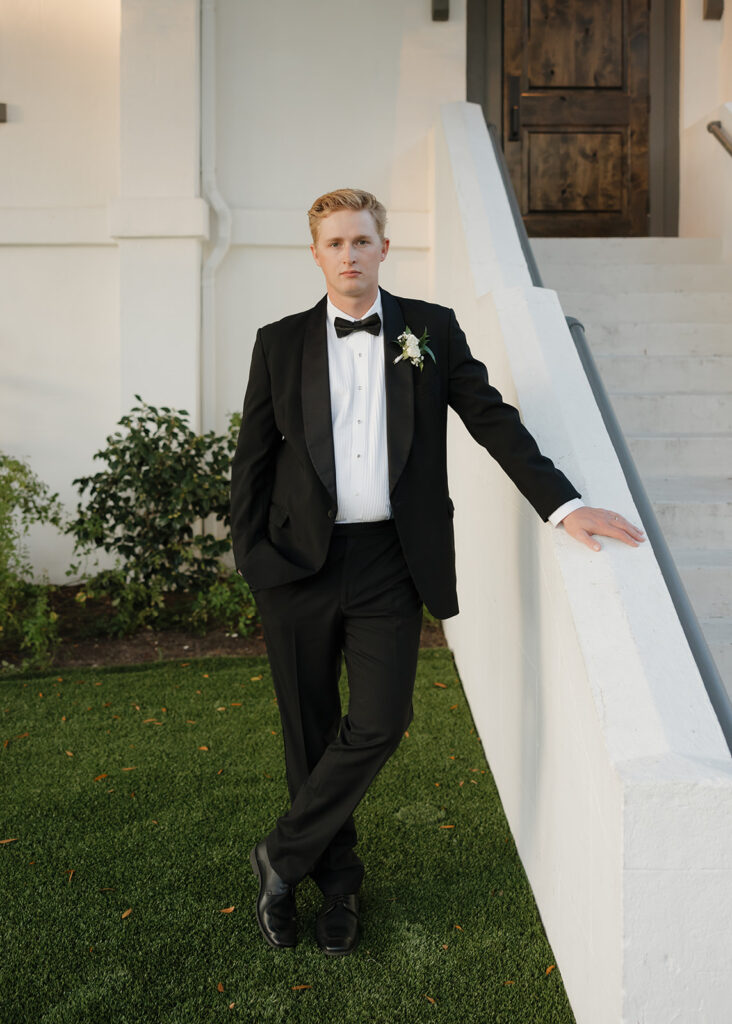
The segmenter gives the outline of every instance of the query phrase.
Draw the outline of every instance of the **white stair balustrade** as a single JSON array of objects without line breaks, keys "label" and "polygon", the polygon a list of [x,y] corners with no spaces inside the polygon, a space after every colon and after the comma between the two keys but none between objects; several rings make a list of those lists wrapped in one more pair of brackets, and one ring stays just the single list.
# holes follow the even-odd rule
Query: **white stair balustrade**
[{"label": "white stair balustrade", "polygon": [[531,243],[545,287],[556,290],[564,313],[579,319],[670,548],[728,692],[732,698],[732,265],[722,262],[719,238],[627,238],[532,238]]}]

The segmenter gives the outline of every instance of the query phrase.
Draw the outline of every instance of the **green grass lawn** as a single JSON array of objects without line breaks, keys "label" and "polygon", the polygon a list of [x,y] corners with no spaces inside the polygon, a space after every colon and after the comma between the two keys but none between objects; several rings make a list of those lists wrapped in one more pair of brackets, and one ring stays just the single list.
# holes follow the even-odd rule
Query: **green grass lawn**
[{"label": "green grass lawn", "polygon": [[274,951],[262,939],[253,913],[257,884],[249,864],[248,851],[288,807],[279,720],[266,659],[210,659],[101,670],[79,669],[0,681],[2,719],[0,833],[0,852],[0,1021],[4,1024],[105,1024],[109,1022],[293,1022],[389,1024],[435,1021],[463,1024],[564,1024],[574,1019],[509,829],[449,651],[438,649],[421,652],[414,702],[415,717],[404,740],[357,808],[358,849],[365,862],[361,944],[349,958],[326,958],[314,944],[314,922],[321,894],[309,879],[298,887],[299,944],[294,950]]}]

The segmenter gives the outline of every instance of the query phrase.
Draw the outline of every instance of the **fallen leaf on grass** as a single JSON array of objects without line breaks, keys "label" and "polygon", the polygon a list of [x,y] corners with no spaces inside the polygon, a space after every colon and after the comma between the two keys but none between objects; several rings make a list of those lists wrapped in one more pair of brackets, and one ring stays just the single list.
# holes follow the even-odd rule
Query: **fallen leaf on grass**
[{"label": "fallen leaf on grass", "polygon": [[459,705],[455,704],[451,706],[450,705],[450,710],[453,710],[457,708],[458,706]]},{"label": "fallen leaf on grass", "polygon": [[434,1005],[436,1004],[436,1000],[428,995],[424,994],[426,995],[424,996],[430,1003]]},{"label": "fallen leaf on grass", "polygon": [[236,908],[233,904],[232,906],[225,908],[220,909],[221,914],[222,913],[230,913]]},{"label": "fallen leaf on grass", "polygon": [[443,683],[435,681],[433,684],[436,687],[443,688],[447,688],[447,685]]},{"label": "fallen leaf on grass", "polygon": [[444,824],[440,826],[438,826],[442,829],[451,829],[455,827],[455,825],[453,824]]},{"label": "fallen leaf on grass", "polygon": [[550,964],[547,968],[545,972],[547,975],[555,968],[555,964]]},{"label": "fallen leaf on grass", "polygon": [[230,1010],[234,1008],[235,1004],[235,1002],[231,1002],[229,1005],[229,1008]]},{"label": "fallen leaf on grass", "polygon": [[262,680],[263,676],[262,674],[256,676],[250,677],[250,681],[258,681]]},{"label": "fallen leaf on grass", "polygon": [[513,985],[515,982],[512,980],[508,980],[503,983],[506,985]]},{"label": "fallen leaf on grass", "polygon": [[217,985],[217,990],[221,993],[223,993],[224,989],[223,983],[219,982]]},{"label": "fallen leaf on grass", "polygon": [[442,944],[442,948],[446,950],[448,949],[448,944]]},{"label": "fallen leaf on grass", "polygon": [[312,988],[312,985],[302,984],[300,985],[296,985],[292,986],[292,990],[294,991],[298,991]]},{"label": "fallen leaf on grass", "polygon": [[69,876],[68,882],[70,883],[73,875],[75,873],[75,869],[67,869],[67,874],[68,872]]},{"label": "fallen leaf on grass", "polygon": [[0,840],[0,844],[6,844],[18,841],[20,837],[15,837],[13,838],[12,838]]},{"label": "fallen leaf on grass", "polygon": [[136,770],[136,767],[138,766],[131,766],[120,769],[123,771],[127,771]]},{"label": "fallen leaf on grass", "polygon": [[208,746],[204,746],[199,746],[198,749],[203,751],[207,751],[209,750]]},{"label": "fallen leaf on grass", "polygon": [[69,750],[65,750],[66,755],[72,757],[74,756],[73,752]]},{"label": "fallen leaf on grass", "polygon": [[461,931],[464,929],[459,924],[455,924],[454,927],[456,929]]},{"label": "fallen leaf on grass", "polygon": [[128,908],[127,910],[123,912],[121,916],[122,918],[123,919],[127,918],[131,913],[132,912],[132,908]]}]

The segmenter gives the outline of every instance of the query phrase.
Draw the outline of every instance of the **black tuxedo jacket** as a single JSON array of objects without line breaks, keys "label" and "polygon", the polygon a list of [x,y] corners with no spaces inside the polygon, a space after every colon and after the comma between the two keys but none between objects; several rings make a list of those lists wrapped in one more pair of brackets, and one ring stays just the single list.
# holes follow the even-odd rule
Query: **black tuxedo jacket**
[{"label": "black tuxedo jacket", "polygon": [[[409,569],[425,606],[440,620],[457,614],[452,500],[449,496],[446,461],[446,425],[448,404],[457,412],[473,437],[493,456],[544,520],[560,505],[580,494],[544,454],[521,422],[518,413],[489,382],[485,365],[473,357],[452,309],[422,301],[395,297],[382,289],[389,485],[392,513]],[[231,468],[231,527],[235,564],[254,591],[303,578],[318,571],[325,560],[337,511],[337,502],[327,350],[325,296],[312,308],[261,328],[256,336],[237,447]],[[407,325],[419,338],[426,327],[436,362],[426,355],[422,372],[406,359],[393,363],[401,348],[394,341]]]}]

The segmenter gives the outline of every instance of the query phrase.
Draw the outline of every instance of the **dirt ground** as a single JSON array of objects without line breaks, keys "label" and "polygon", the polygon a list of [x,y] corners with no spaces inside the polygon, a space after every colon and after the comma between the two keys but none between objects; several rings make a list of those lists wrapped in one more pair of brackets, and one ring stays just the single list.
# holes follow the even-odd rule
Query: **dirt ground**
[{"label": "dirt ground", "polygon": [[[145,630],[131,636],[122,638],[101,638],[66,642],[61,645],[53,662],[54,667],[94,667],[135,664],[159,660],[186,659],[207,656],[233,656],[266,655],[266,648],[259,624],[250,637],[240,637],[228,634],[223,630],[214,630],[203,636],[194,635],[183,632]],[[420,644],[421,648],[446,647],[446,642],[441,624],[424,621]]]}]

